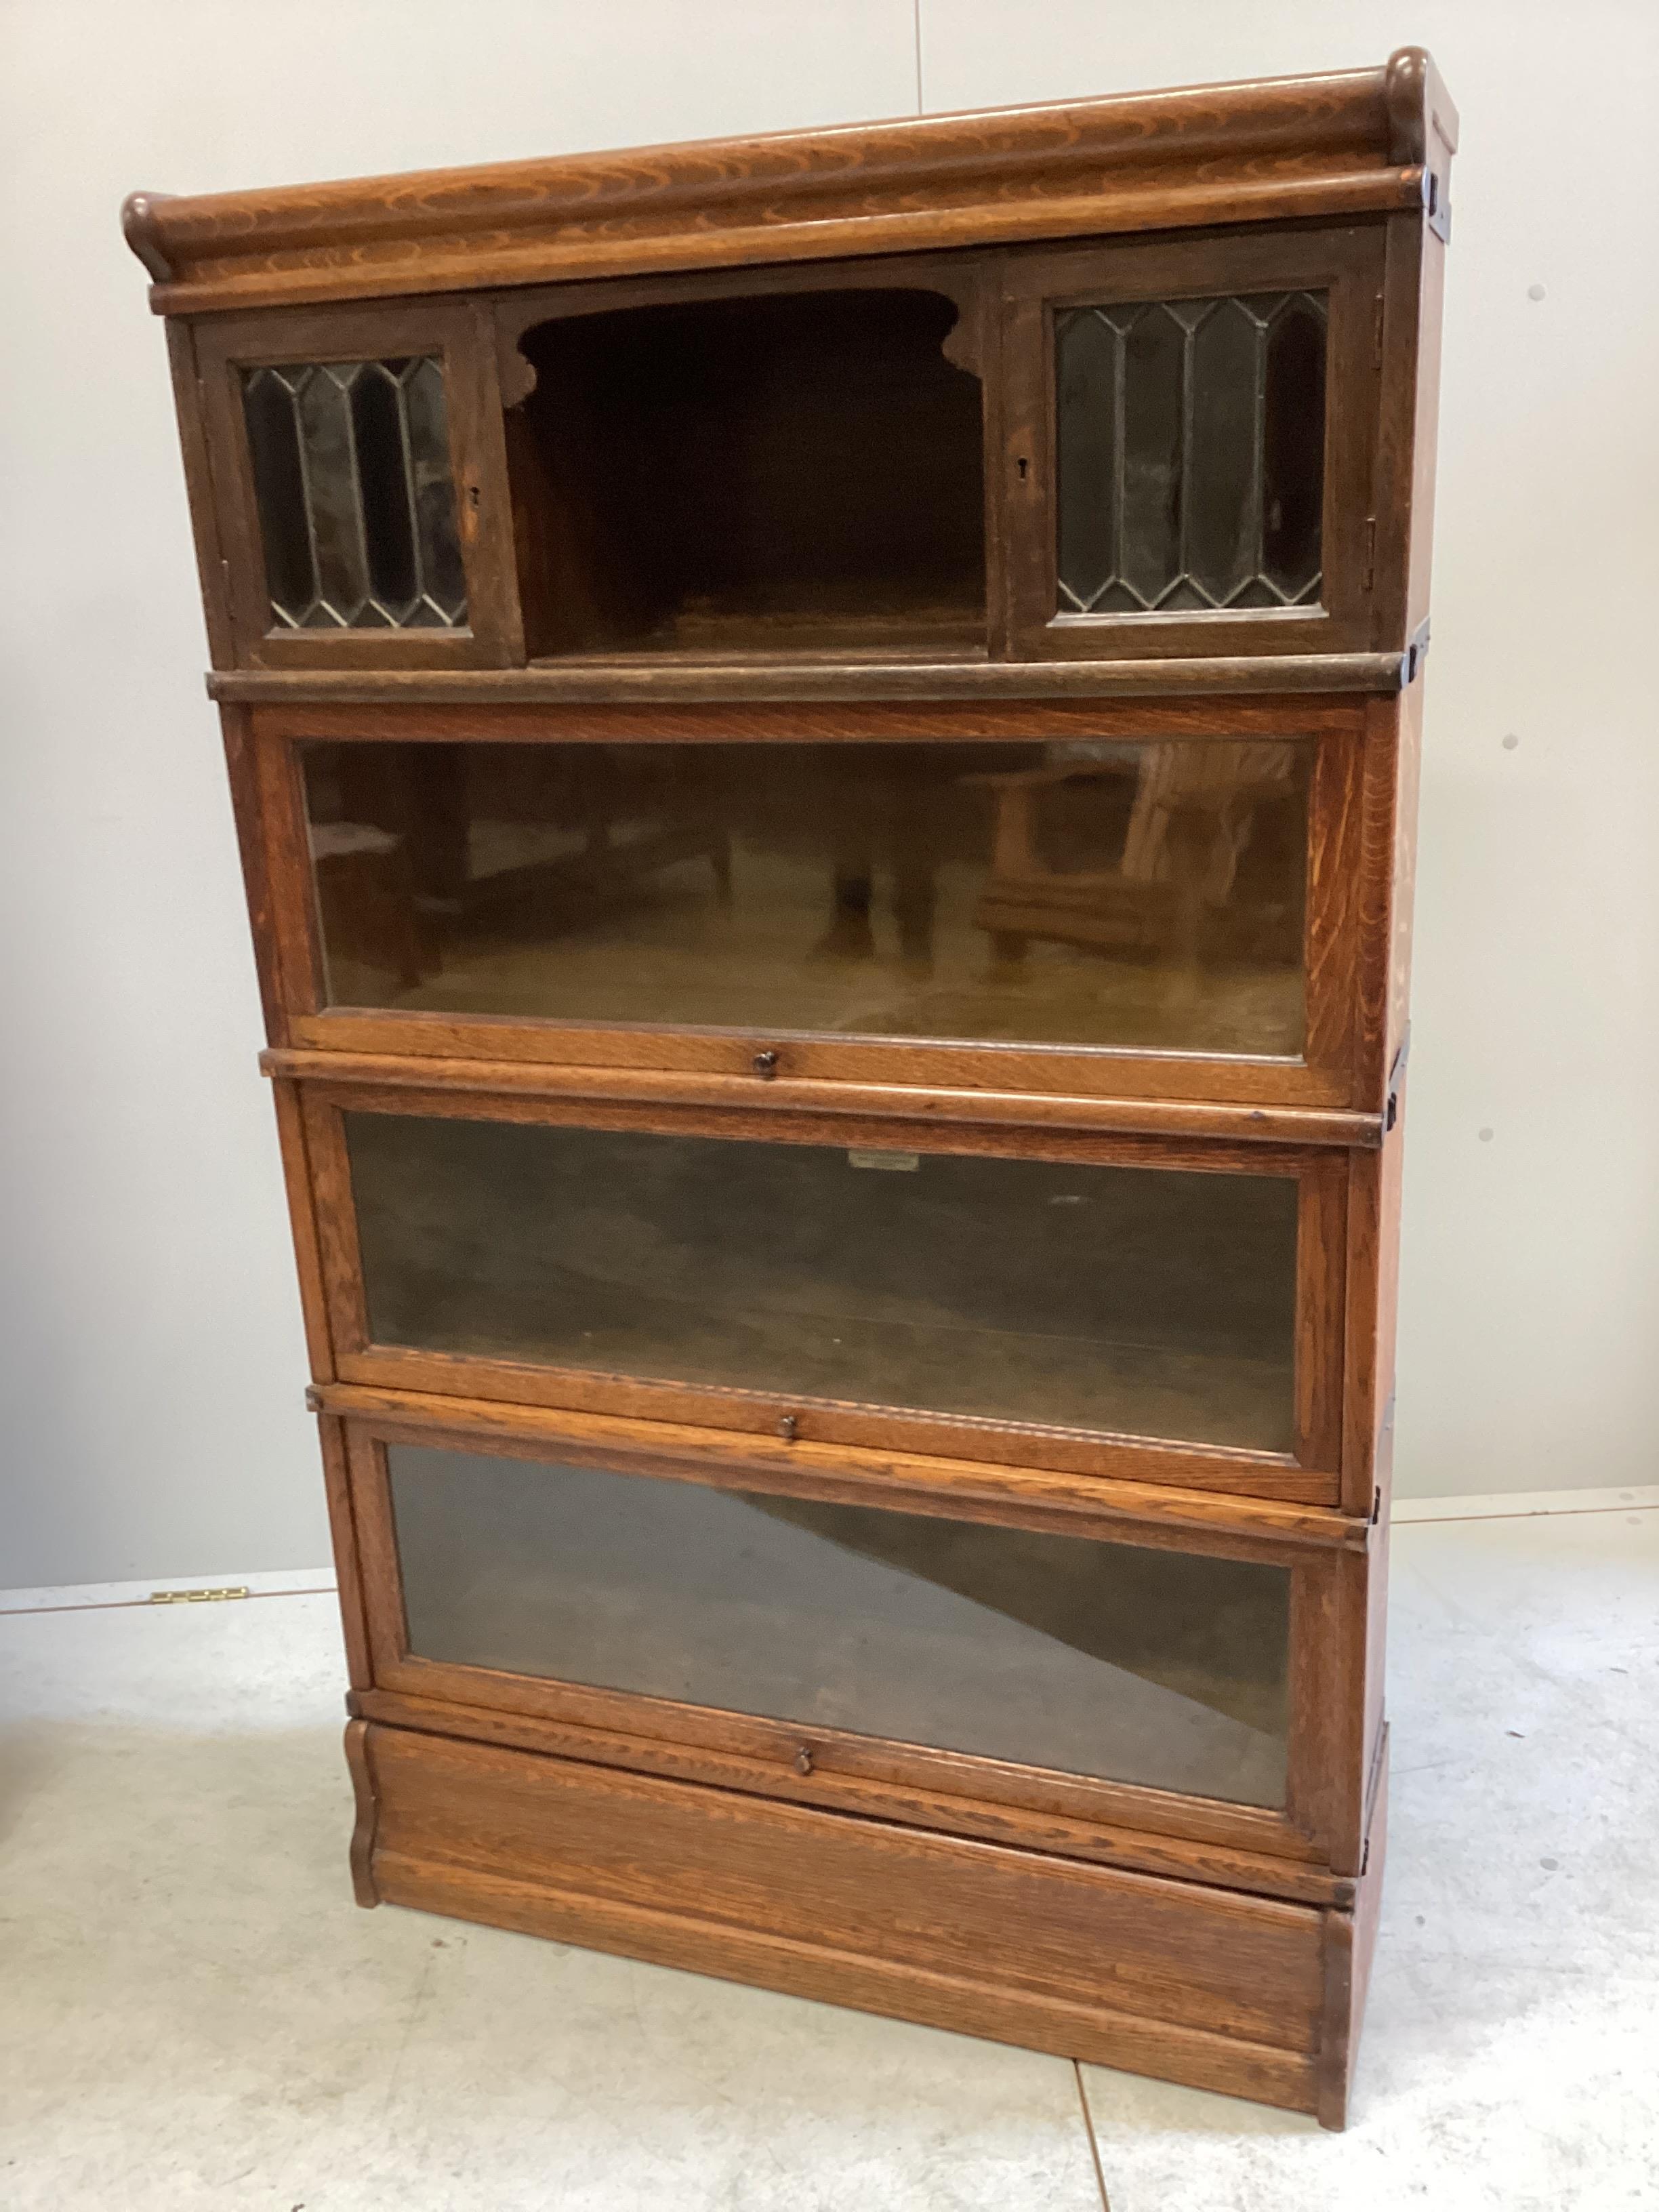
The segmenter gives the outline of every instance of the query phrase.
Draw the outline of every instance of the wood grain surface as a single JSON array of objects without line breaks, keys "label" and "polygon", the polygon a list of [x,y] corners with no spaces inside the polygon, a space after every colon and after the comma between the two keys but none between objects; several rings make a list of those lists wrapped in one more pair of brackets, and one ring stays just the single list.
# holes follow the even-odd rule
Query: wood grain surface
[{"label": "wood grain surface", "polygon": [[1455,115],[1425,54],[1403,48],[1382,68],[347,181],[198,197],[134,193],[122,213],[126,240],[150,274],[156,311],[184,314],[239,307],[532,283],[566,278],[966,246],[1014,239],[1336,216],[1425,204],[1425,179],[1455,144]]}]

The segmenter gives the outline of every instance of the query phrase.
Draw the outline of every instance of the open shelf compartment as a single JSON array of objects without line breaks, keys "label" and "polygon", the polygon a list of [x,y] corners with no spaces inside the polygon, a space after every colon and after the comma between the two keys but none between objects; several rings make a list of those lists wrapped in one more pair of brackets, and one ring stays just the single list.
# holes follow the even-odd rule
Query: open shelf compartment
[{"label": "open shelf compartment", "polygon": [[885,287],[683,300],[543,320],[517,341],[534,385],[506,417],[526,647],[532,658],[647,653],[707,657],[809,653],[961,658],[984,652],[986,631],[983,427],[980,380],[949,357],[962,311],[944,292]]}]

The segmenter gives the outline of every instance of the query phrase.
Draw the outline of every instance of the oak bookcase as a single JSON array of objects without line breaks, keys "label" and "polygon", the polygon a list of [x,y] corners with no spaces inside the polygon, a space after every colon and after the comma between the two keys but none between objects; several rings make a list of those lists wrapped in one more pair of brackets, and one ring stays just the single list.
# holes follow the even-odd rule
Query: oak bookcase
[{"label": "oak bookcase", "polygon": [[1382,1648],[1412,860],[1427,604],[1439,303],[1455,114],[1421,52],[1368,71],[126,207],[125,226],[166,319],[211,653],[256,942],[344,1616],[357,1896],[464,1916],[1343,2118],[1382,1881],[1386,1761]]}]

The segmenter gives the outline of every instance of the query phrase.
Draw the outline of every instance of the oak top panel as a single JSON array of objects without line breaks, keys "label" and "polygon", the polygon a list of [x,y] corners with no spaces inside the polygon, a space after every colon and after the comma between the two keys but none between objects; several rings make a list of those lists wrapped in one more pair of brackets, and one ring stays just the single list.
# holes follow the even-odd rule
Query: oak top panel
[{"label": "oak top panel", "polygon": [[123,210],[126,239],[152,276],[151,305],[163,314],[477,289],[653,270],[734,265],[1200,225],[1347,215],[1422,204],[1429,171],[1443,179],[1456,140],[1456,115],[1428,55],[1410,47],[1371,69],[225,194],[173,197],[135,193]]}]

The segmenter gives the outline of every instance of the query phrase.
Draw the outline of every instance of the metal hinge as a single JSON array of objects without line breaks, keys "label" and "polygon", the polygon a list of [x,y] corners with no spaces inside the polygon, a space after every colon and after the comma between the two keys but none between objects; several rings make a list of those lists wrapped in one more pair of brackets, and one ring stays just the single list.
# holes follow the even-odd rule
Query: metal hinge
[{"label": "metal hinge", "polygon": [[1370,1848],[1370,1838],[1368,1835],[1362,1848],[1362,1856],[1358,1871],[1361,1877],[1364,1876],[1368,1870]]},{"label": "metal hinge", "polygon": [[1374,367],[1381,368],[1383,358],[1383,343],[1385,295],[1380,291],[1376,295],[1374,327]]},{"label": "metal hinge", "polygon": [[251,1595],[247,1585],[173,1590],[155,1590],[147,1601],[153,1605],[199,1603],[247,1598]]},{"label": "metal hinge", "polygon": [[1430,167],[1425,166],[1423,177],[1423,199],[1429,228],[1443,242],[1449,242],[1450,231],[1450,211],[1448,181]]},{"label": "metal hinge", "polygon": [[1376,519],[1374,514],[1367,517],[1366,526],[1364,588],[1369,592],[1373,586],[1376,531]]},{"label": "metal hinge", "polygon": [[1384,1134],[1393,1131],[1398,1122],[1400,1095],[1410,1047],[1411,1031],[1407,1024],[1389,1069],[1384,1117]]}]

